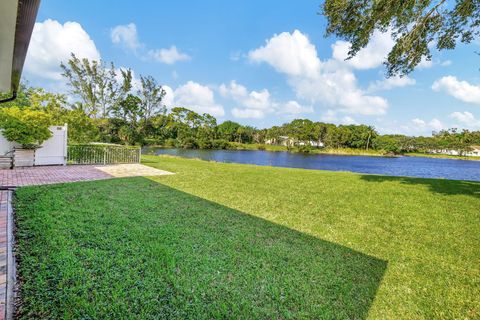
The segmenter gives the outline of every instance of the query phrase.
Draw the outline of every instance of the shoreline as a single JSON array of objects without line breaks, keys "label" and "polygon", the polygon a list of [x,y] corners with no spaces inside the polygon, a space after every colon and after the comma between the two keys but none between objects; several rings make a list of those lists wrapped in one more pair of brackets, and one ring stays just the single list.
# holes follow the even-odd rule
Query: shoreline
[{"label": "shoreline", "polygon": [[[462,156],[439,154],[415,153],[406,153],[395,155],[386,154],[376,150],[368,151],[364,150],[350,149],[313,149],[309,152],[302,152],[297,149],[295,150],[288,150],[287,147],[270,145],[246,144],[234,144],[232,148],[222,149],[190,149],[193,150],[202,150],[209,151],[219,150],[242,151],[256,151],[279,152],[287,152],[296,154],[301,153],[308,155],[327,155],[350,156],[381,157],[387,158],[410,157],[430,158],[473,161],[480,161],[480,157],[466,156]],[[142,149],[147,148],[176,149],[183,149],[174,147],[158,145],[143,146]],[[183,150],[189,150],[188,148]]]}]

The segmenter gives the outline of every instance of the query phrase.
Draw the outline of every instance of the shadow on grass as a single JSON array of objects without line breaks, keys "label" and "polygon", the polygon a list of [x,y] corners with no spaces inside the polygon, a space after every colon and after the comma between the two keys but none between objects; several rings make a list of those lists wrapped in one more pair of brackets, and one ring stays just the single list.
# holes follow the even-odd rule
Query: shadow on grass
[{"label": "shadow on grass", "polygon": [[[21,316],[26,318],[40,316],[52,318],[65,316],[103,318],[182,318],[211,319],[215,318],[282,319],[312,318],[317,319],[366,319],[387,266],[387,262],[340,245],[319,239],[210,201],[182,192],[146,178],[137,177],[101,181],[38,187],[18,191],[18,235],[22,306]],[[65,271],[66,260],[70,269]],[[77,284],[81,289],[73,290]]]},{"label": "shadow on grass", "polygon": [[431,192],[446,195],[463,195],[472,196],[478,198],[480,197],[480,182],[456,180],[436,179],[401,177],[389,176],[373,175],[362,175],[361,179],[365,181],[378,183],[389,182],[396,182],[408,185],[426,185]]}]

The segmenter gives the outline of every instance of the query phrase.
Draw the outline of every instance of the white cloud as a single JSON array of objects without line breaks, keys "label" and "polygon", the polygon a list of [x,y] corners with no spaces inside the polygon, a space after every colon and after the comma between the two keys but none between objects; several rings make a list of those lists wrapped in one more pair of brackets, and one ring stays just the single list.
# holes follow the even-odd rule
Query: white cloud
[{"label": "white cloud", "polygon": [[233,117],[247,119],[245,118],[255,119],[259,119],[263,118],[265,114],[263,110],[253,109],[249,109],[233,108],[231,112],[232,112]]},{"label": "white cloud", "polygon": [[349,116],[346,116],[341,119],[341,124],[349,125],[356,124],[358,123],[353,118]]},{"label": "white cloud", "polygon": [[[186,61],[191,60],[190,56],[179,51],[176,46],[173,45],[169,48],[151,49],[146,51],[144,44],[139,41],[139,39],[136,25],[133,23],[125,25],[118,25],[111,29],[110,35],[112,43],[120,45],[133,52],[140,57],[144,59],[148,59],[150,58],[162,63],[169,64],[173,64],[180,61]],[[142,47],[144,50],[139,51]]]},{"label": "white cloud", "polygon": [[110,36],[111,36],[111,40],[114,44],[118,44],[124,46],[125,48],[136,52],[136,50],[142,46],[138,39],[137,29],[135,23],[131,23],[126,25],[119,25],[111,29]]},{"label": "white cloud", "polygon": [[287,75],[289,84],[294,90],[297,96],[312,103],[321,103],[345,113],[354,114],[373,115],[384,114],[389,105],[383,97],[369,95],[358,87],[356,77],[347,63],[333,59],[323,61],[319,59],[315,46],[309,41],[308,37],[296,29],[293,33],[284,32],[266,41],[266,45],[257,49],[250,51],[249,58],[251,62],[263,62],[269,64],[276,70]]},{"label": "white cloud", "polygon": [[368,90],[369,92],[381,90],[390,90],[397,87],[402,87],[415,85],[416,81],[416,80],[406,76],[400,77],[402,76],[392,76],[394,77],[387,78],[373,82],[369,85]]},{"label": "white cloud", "polygon": [[436,118],[431,119],[433,120],[428,121],[422,120],[424,119],[414,118],[416,119],[412,119],[412,122],[415,127],[411,130],[411,132],[424,133],[430,133],[433,131],[439,131],[443,129],[446,129],[446,127],[441,121]]},{"label": "white cloud", "polygon": [[219,117],[223,117],[225,113],[222,105],[216,103],[214,97],[214,92],[208,87],[192,81],[188,81],[187,83],[177,88],[173,93],[173,105],[175,106],[184,107],[199,113],[208,113],[214,116]]},{"label": "white cloud", "polygon": [[149,55],[159,62],[167,64],[173,64],[179,61],[188,61],[192,59],[189,55],[179,52],[175,45],[170,47],[171,48],[165,49],[161,49],[151,50],[149,51]]},{"label": "white cloud", "polygon": [[165,95],[163,99],[163,103],[168,109],[172,109],[170,108],[174,107],[174,92],[173,90],[170,86],[166,85],[162,85],[163,90],[164,88],[165,94]]},{"label": "white cloud", "polygon": [[268,63],[278,71],[291,76],[313,76],[317,74],[320,68],[320,63],[315,46],[311,44],[307,36],[297,30],[292,33],[284,32],[278,35],[274,35],[271,39],[267,40],[265,46],[259,48],[249,52],[248,56],[250,61],[259,63],[264,62]]},{"label": "white cloud", "polygon": [[443,66],[449,66],[453,63],[452,62],[451,60],[446,60],[440,63],[442,67]]},{"label": "white cloud", "polygon": [[314,111],[312,107],[305,107],[300,105],[297,101],[291,100],[285,103],[281,104],[279,113],[281,114],[292,115],[298,115],[308,113],[313,113]]},{"label": "white cloud", "polygon": [[461,101],[480,105],[480,86],[471,84],[466,81],[462,81],[458,80],[455,76],[445,76],[440,79],[435,81],[432,86],[433,90],[438,92],[443,91]]},{"label": "white cloud", "polygon": [[375,31],[368,45],[359,51],[355,56],[350,59],[346,60],[351,46],[350,42],[339,40],[332,45],[332,55],[334,59],[341,61],[357,69],[367,69],[376,68],[382,65],[393,46],[394,42],[390,32],[382,33],[378,31]]},{"label": "white cloud", "polygon": [[65,22],[63,25],[55,20],[48,19],[43,22],[37,22],[34,27],[25,64],[25,74],[29,80],[41,79],[57,81],[62,80],[60,64],[62,62],[66,63],[70,59],[72,51],[78,58],[87,58],[91,60],[100,60],[100,54],[94,42],[78,22]]},{"label": "white cloud", "polygon": [[335,111],[330,109],[329,109],[321,116],[321,120],[328,123],[332,123],[337,121],[337,116]]},{"label": "white cloud", "polygon": [[219,91],[222,96],[234,100],[238,105],[236,108],[232,109],[232,114],[238,118],[250,118],[257,119],[264,118],[267,114],[274,113],[286,115],[297,115],[299,114],[313,112],[312,108],[307,108],[303,107],[297,102],[292,100],[284,103],[274,101],[271,97],[270,93],[266,88],[259,91],[248,91],[246,87],[240,84],[235,81],[231,81],[228,85],[223,84],[219,87]]},{"label": "white cloud", "polygon": [[476,129],[480,128],[480,119],[475,118],[475,116],[471,113],[467,111],[463,112],[454,112],[449,116],[452,118],[457,121],[462,125],[463,125],[468,128],[472,129]]},{"label": "white cloud", "polygon": [[420,62],[417,66],[417,68],[421,69],[425,69],[430,68],[434,65],[434,62],[432,60],[428,60],[424,57],[423,57]]}]

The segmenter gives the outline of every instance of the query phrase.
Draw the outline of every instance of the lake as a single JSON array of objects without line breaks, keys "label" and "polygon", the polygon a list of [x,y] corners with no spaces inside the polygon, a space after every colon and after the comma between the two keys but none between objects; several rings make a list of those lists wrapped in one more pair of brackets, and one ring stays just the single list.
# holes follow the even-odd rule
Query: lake
[{"label": "lake", "polygon": [[403,176],[429,178],[440,178],[460,180],[480,181],[480,161],[416,157],[380,157],[358,156],[324,155],[281,152],[232,150],[206,150],[172,149],[148,147],[143,149],[143,154],[171,155],[189,158],[195,158],[220,162],[248,164],[283,167],[340,171],[348,171],[360,173],[380,174],[394,176]]}]

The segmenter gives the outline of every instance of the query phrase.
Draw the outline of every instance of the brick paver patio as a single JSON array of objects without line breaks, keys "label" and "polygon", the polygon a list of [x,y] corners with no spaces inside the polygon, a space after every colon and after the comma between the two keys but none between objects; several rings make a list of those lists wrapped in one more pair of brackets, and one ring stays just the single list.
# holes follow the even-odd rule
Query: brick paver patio
[{"label": "brick paver patio", "polygon": [[[88,165],[60,166],[49,166],[8,169],[0,170],[0,185],[1,189],[21,187],[22,186],[37,185],[107,179],[120,177],[149,176],[167,175],[172,173],[139,164],[121,164],[119,165],[106,165],[102,166]],[[10,213],[12,191],[6,190],[0,190],[0,320],[12,317],[11,310],[12,306],[9,300],[12,296],[14,280],[14,272],[8,268],[14,269],[14,267],[11,249],[12,244],[11,229],[13,221],[10,221],[11,211]]]},{"label": "brick paver patio", "polygon": [[83,181],[107,179],[118,177],[149,176],[167,175],[172,173],[139,164],[121,164],[119,165],[106,165],[102,166],[88,165],[56,166],[45,166],[22,168],[0,170],[0,186],[17,187],[21,186],[36,185]]}]

